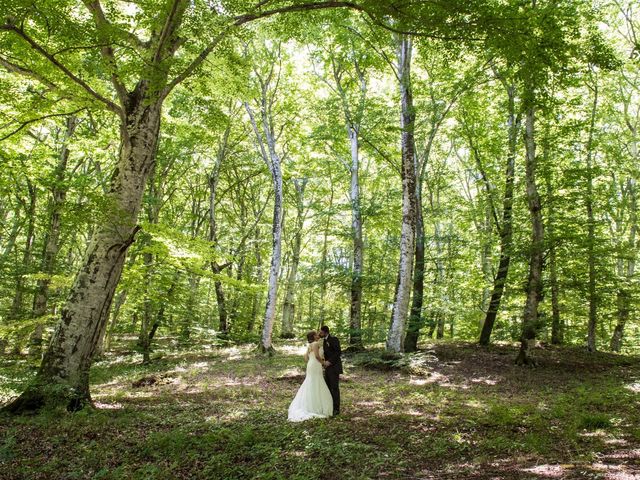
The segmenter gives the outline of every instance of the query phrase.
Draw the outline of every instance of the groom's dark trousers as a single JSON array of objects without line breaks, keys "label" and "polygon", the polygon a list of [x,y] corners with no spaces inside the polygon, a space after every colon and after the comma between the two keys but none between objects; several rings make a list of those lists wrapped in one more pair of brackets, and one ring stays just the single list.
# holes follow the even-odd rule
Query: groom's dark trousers
[{"label": "groom's dark trousers", "polygon": [[336,415],[340,413],[340,400],[339,377],[342,372],[341,351],[340,343],[338,338],[330,335],[325,339],[324,348],[325,359],[331,363],[331,365],[325,369],[325,380],[331,394],[333,401],[333,414]]}]

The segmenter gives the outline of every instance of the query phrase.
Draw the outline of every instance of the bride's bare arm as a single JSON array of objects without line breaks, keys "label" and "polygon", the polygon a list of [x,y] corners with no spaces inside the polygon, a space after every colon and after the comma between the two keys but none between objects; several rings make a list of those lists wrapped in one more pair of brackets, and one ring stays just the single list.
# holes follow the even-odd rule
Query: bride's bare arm
[{"label": "bride's bare arm", "polygon": [[304,359],[305,363],[307,363],[309,359],[309,351],[308,348],[304,355]]},{"label": "bride's bare arm", "polygon": [[319,363],[323,363],[323,359],[320,355],[319,351],[319,347],[318,343],[313,343],[312,346],[312,350],[315,356]]}]

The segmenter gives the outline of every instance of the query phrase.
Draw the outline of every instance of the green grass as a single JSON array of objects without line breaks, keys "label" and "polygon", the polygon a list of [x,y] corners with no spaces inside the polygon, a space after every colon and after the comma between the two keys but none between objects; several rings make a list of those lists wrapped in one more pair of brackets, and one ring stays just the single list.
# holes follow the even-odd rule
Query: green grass
[{"label": "green grass", "polygon": [[[566,478],[582,478],[580,471],[599,476],[595,459],[608,464],[611,471],[640,467],[640,460],[632,454],[640,445],[640,394],[631,386],[640,376],[637,359],[628,357],[622,366],[619,358],[584,357],[569,350],[540,351],[541,366],[536,369],[520,369],[511,364],[516,351],[506,347],[483,350],[466,344],[441,344],[432,347],[429,354],[413,355],[393,366],[366,358],[380,358],[376,352],[345,360],[347,372],[342,382],[343,414],[337,418],[293,424],[286,421],[286,409],[302,379],[302,362],[299,353],[283,344],[275,358],[256,357],[250,347],[158,352],[154,364],[141,367],[138,355],[118,352],[97,363],[92,371],[92,392],[98,408],[73,414],[49,412],[33,416],[0,418],[0,479],[318,479],[423,478],[431,475],[446,478],[525,478],[524,469],[540,464],[563,465]],[[13,378],[9,386],[1,385],[4,396],[26,384],[34,370],[25,362],[13,362],[4,376]],[[153,375],[155,384],[133,388],[134,381]]]}]

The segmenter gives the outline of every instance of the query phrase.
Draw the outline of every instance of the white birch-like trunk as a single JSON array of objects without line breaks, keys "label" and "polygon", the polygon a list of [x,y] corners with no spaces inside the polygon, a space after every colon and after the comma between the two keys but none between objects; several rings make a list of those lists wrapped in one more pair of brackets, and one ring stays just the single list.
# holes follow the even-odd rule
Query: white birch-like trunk
[{"label": "white birch-like trunk", "polygon": [[401,170],[403,198],[402,203],[402,221],[400,255],[398,278],[390,328],[386,344],[387,351],[395,353],[401,352],[403,348],[403,337],[408,311],[411,291],[416,223],[416,174],[414,164],[414,134],[415,114],[412,97],[410,71],[412,47],[411,37],[403,34],[400,38],[398,53],[398,73],[401,98],[401,122],[402,134],[401,138],[402,160]]},{"label": "white birch-like trunk", "polygon": [[355,128],[351,127],[349,132],[351,151],[351,164],[350,171],[351,175],[350,194],[352,217],[353,255],[351,289],[350,322],[350,335],[349,342],[351,348],[362,349],[362,327],[361,323],[362,295],[363,255],[363,237],[362,216],[360,202],[359,167],[359,145],[358,132]]},{"label": "white birch-like trunk", "polygon": [[283,224],[283,184],[280,158],[276,151],[275,136],[271,129],[272,125],[269,116],[266,87],[262,91],[261,108],[261,129],[258,125],[254,114],[249,104],[245,102],[245,108],[249,116],[261,154],[270,171],[274,193],[274,205],[272,225],[272,253],[269,271],[267,297],[263,327],[259,348],[262,352],[271,354],[274,350],[272,344],[272,336],[276,315],[276,309],[279,273],[281,262],[282,228]]}]

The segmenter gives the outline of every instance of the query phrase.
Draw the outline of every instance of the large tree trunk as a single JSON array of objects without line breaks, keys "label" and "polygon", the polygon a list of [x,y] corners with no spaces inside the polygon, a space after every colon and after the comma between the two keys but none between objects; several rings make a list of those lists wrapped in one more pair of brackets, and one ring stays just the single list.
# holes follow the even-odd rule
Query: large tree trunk
[{"label": "large tree trunk", "polygon": [[127,249],[133,241],[138,228],[136,224],[148,175],[153,167],[160,124],[161,102],[150,103],[143,93],[148,85],[144,80],[138,86],[132,95],[121,125],[121,140],[118,163],[111,180],[108,209],[103,213],[104,218],[89,242],[82,266],[75,279],[67,301],[61,313],[61,318],[34,381],[23,394],[6,408],[13,412],[38,409],[44,406],[64,405],[70,410],[77,410],[90,402],[89,381],[89,369],[96,345],[106,324],[112,299],[122,271]]},{"label": "large tree trunk", "polygon": [[64,183],[69,155],[68,142],[74,134],[78,121],[77,117],[69,116],[66,121],[66,129],[59,156],[59,160],[54,175],[54,185],[52,189],[52,198],[50,206],[50,217],[49,228],[46,237],[44,252],[41,268],[46,277],[38,281],[33,307],[33,317],[39,317],[46,313],[49,292],[50,276],[55,272],[55,264],[60,245],[60,236],[62,213],[68,187]]},{"label": "large tree trunk", "polygon": [[414,162],[415,148],[414,140],[415,112],[413,104],[410,73],[412,46],[411,38],[407,35],[401,35],[398,50],[398,72],[401,101],[401,123],[402,133],[401,140],[402,160],[401,169],[403,200],[402,205],[402,220],[400,254],[398,279],[390,327],[386,344],[387,351],[395,353],[401,352],[403,348],[403,334],[409,306],[413,265],[414,245],[416,226],[416,174]]},{"label": "large tree trunk", "polygon": [[287,279],[283,311],[281,338],[294,338],[295,304],[295,296],[297,277],[297,272],[300,260],[300,256],[302,243],[302,234],[304,223],[304,193],[308,179],[294,179],[294,184],[296,192],[296,205],[297,211],[291,263]]},{"label": "large tree trunk", "polygon": [[362,307],[362,286],[363,264],[363,236],[362,215],[360,201],[359,166],[359,145],[358,130],[353,126],[349,128],[349,134],[351,150],[351,162],[350,171],[351,175],[350,192],[352,223],[353,256],[352,261],[351,288],[350,321],[349,349],[353,350],[363,350],[361,317]]},{"label": "large tree trunk", "polygon": [[535,109],[533,105],[526,110],[525,146],[526,150],[526,159],[525,168],[527,201],[531,219],[532,235],[530,254],[529,274],[526,289],[526,301],[523,316],[523,328],[521,338],[521,347],[516,360],[517,365],[537,365],[532,355],[532,350],[534,346],[538,327],[538,305],[541,299],[542,291],[543,252],[544,230],[540,200],[536,183],[536,150],[534,133],[535,119]]},{"label": "large tree trunk", "polygon": [[518,136],[520,128],[520,116],[516,115],[515,104],[515,88],[512,84],[505,87],[508,95],[508,138],[509,138],[505,179],[505,188],[504,192],[501,224],[498,226],[500,234],[500,258],[497,272],[493,284],[493,288],[489,305],[485,318],[479,341],[480,345],[489,345],[491,335],[499,310],[507,279],[510,264],[513,224],[512,220],[513,198],[515,175],[515,161],[517,152]]}]

